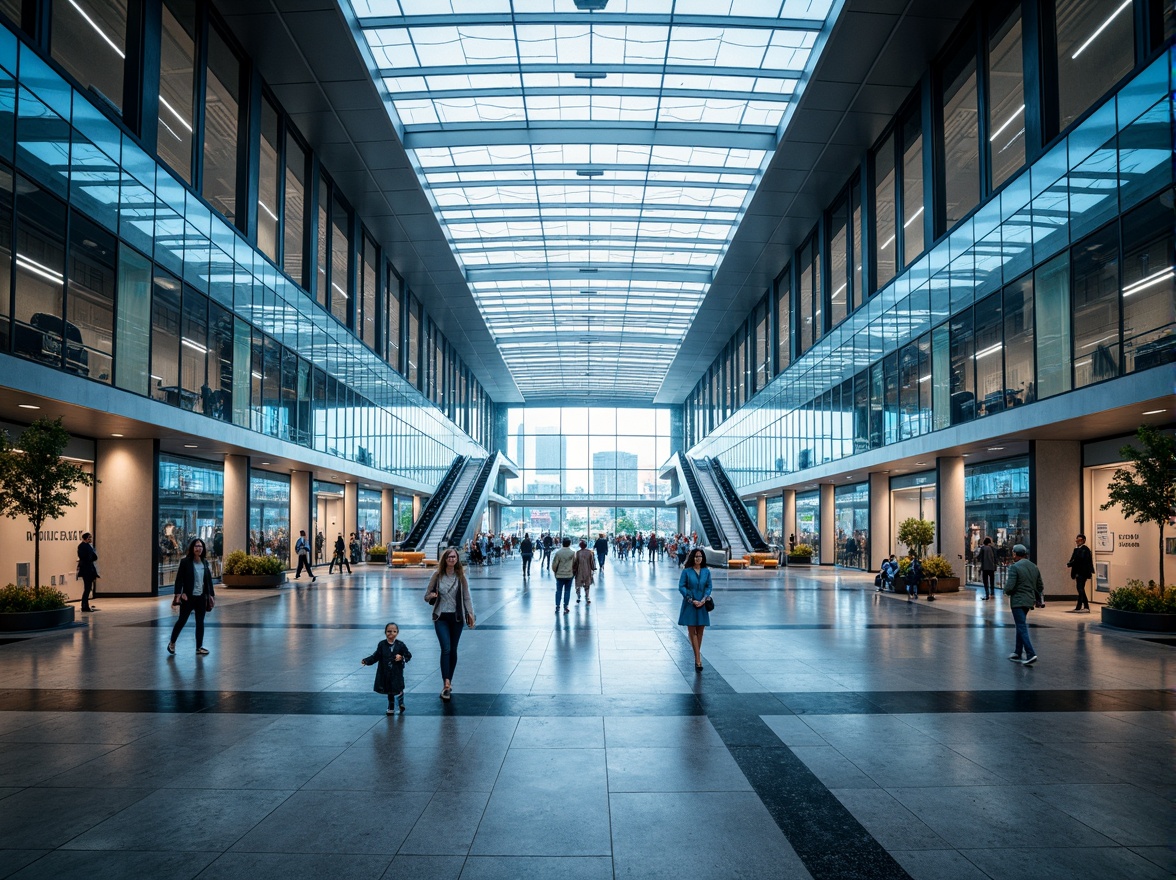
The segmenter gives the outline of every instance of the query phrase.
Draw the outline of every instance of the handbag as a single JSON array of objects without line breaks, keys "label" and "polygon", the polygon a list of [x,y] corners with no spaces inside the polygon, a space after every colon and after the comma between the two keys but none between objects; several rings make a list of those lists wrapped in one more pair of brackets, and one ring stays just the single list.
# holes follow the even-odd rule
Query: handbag
[{"label": "handbag", "polygon": [[707,596],[704,600],[703,607],[708,613],[714,610],[715,604],[711,596]]}]

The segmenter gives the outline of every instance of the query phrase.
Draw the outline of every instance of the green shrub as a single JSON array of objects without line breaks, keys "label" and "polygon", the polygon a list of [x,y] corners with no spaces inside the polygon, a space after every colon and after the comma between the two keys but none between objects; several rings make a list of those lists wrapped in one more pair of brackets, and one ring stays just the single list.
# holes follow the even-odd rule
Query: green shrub
[{"label": "green shrub", "polygon": [[1107,603],[1107,607],[1117,610],[1148,613],[1176,613],[1176,586],[1169,586],[1161,590],[1154,580],[1145,585],[1142,580],[1132,579],[1127,581],[1125,586],[1110,592]]},{"label": "green shrub", "polygon": [[387,556],[387,549],[386,545],[374,545],[369,550],[369,556]]},{"label": "green shrub", "polygon": [[789,557],[812,557],[814,554],[814,549],[811,545],[800,543],[793,548],[788,553]]},{"label": "green shrub", "polygon": [[955,577],[954,569],[948,560],[940,555],[931,555],[922,560],[922,564],[925,577],[948,578]]},{"label": "green shrub", "polygon": [[38,595],[35,591],[29,588],[9,584],[0,588],[0,613],[45,611],[63,608],[67,606],[67,596],[61,591],[48,587],[42,587]]},{"label": "green shrub", "polygon": [[225,557],[223,565],[223,573],[227,575],[246,575],[250,576],[263,575],[277,575],[283,573],[287,567],[284,560],[276,556],[264,555],[250,555],[238,549]]}]

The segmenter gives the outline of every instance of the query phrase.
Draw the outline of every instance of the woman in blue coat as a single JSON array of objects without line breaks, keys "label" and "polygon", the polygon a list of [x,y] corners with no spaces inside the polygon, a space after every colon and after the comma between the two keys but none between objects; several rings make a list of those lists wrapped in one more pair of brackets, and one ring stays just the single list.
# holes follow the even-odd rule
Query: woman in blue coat
[{"label": "woman in blue coat", "polygon": [[690,554],[679,580],[679,592],[684,596],[677,624],[687,626],[690,641],[695,657],[696,671],[702,671],[701,646],[705,629],[710,623],[709,613],[705,607],[705,600],[712,594],[712,583],[711,574],[707,565],[704,551],[700,548],[695,548]]}]

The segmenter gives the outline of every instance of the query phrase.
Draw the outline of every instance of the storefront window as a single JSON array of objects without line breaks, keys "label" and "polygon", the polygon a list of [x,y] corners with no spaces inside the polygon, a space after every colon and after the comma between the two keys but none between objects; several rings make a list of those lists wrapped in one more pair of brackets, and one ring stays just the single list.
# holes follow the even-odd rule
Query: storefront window
[{"label": "storefront window", "polygon": [[344,485],[315,480],[313,484],[314,498],[312,508],[314,520],[312,524],[314,555],[315,563],[325,562],[330,559],[336,536],[343,530],[344,514]]},{"label": "storefront window", "polygon": [[250,474],[250,488],[249,553],[260,555],[275,555],[288,564],[290,556],[290,480],[288,476],[253,470]]},{"label": "storefront window", "polygon": [[161,454],[159,461],[159,518],[158,545],[159,549],[158,584],[161,590],[173,586],[179,561],[186,554],[190,541],[197,538],[203,539],[214,577],[219,577],[224,540],[223,535],[223,468],[220,464]]},{"label": "storefront window", "polygon": [[783,526],[783,498],[779,496],[766,498],[766,531],[764,537],[769,544],[779,546],[785,538]]},{"label": "storefront window", "polygon": [[869,540],[869,484],[864,482],[858,484],[836,487],[835,496],[836,542],[837,564],[853,568],[868,569],[870,552]]},{"label": "storefront window", "polygon": [[357,505],[359,531],[358,535],[364,560],[370,548],[383,543],[381,513],[382,495],[380,490],[366,489],[360,488],[358,492]]},{"label": "storefront window", "polygon": [[808,544],[812,549],[812,563],[819,563],[820,543],[820,491],[813,491],[804,493],[798,493],[795,500],[796,510],[795,535],[797,544]]},{"label": "storefront window", "polygon": [[1029,468],[1026,457],[965,467],[965,519],[968,524],[966,555],[967,581],[980,584],[981,579],[976,553],[986,537],[992,539],[1001,569],[1011,561],[1011,549],[1017,542],[1032,547],[1029,514]]},{"label": "storefront window", "polygon": [[414,525],[413,506],[413,497],[398,495],[394,497],[394,512],[396,527],[395,542],[403,541]]},{"label": "storefront window", "polygon": [[937,488],[935,471],[892,477],[890,482],[891,496],[891,531],[889,548],[878,547],[875,551],[876,555],[893,553],[899,556],[906,554],[910,549],[898,541],[897,535],[901,523],[910,518],[935,521],[937,517],[936,508]]}]

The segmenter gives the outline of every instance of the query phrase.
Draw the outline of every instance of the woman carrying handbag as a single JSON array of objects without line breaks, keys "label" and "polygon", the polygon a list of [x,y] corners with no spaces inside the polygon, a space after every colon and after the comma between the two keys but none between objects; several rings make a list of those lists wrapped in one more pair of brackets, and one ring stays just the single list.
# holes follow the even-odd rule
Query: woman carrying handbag
[{"label": "woman carrying handbag", "polygon": [[213,609],[215,602],[211,568],[205,560],[206,550],[204,542],[196,537],[190,543],[186,554],[180,562],[177,570],[173,606],[179,606],[179,617],[173,628],[167,648],[168,653],[174,655],[176,642],[189,617],[194,614],[196,619],[196,655],[208,655],[209,651],[203,647],[205,613]]},{"label": "woman carrying handbag", "polygon": [[439,697],[444,701],[450,701],[453,675],[457,661],[457,648],[464,625],[475,627],[475,617],[467,579],[456,548],[450,547],[444,551],[438,565],[427,586],[424,597],[426,602],[432,605],[432,617],[440,649],[440,665],[443,687]]}]

